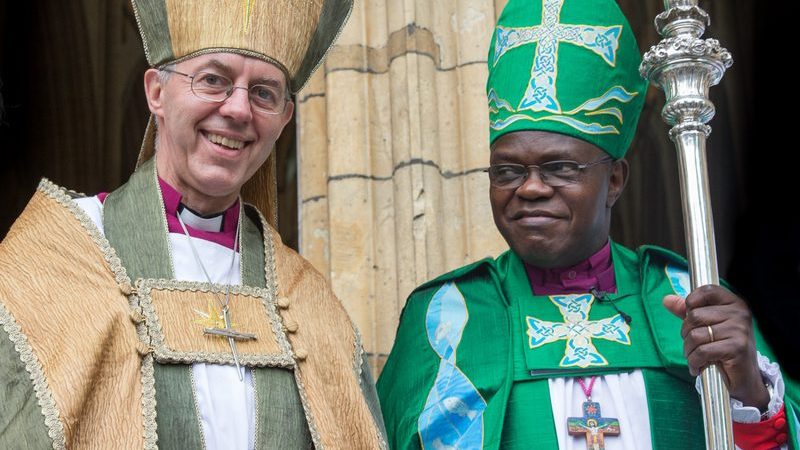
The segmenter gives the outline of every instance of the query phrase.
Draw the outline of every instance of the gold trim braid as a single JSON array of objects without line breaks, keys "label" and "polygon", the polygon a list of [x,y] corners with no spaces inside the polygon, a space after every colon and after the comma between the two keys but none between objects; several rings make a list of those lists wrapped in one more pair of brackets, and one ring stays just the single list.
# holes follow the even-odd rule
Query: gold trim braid
[{"label": "gold trim braid", "polygon": [[25,369],[30,375],[37,398],[38,403],[42,409],[45,424],[47,428],[49,437],[53,440],[53,449],[57,450],[66,449],[66,443],[63,426],[59,417],[59,412],[51,391],[46,380],[41,362],[37,358],[27,338],[4,304],[0,301],[0,323],[14,345],[20,356],[20,360],[25,364]]},{"label": "gold trim braid", "polygon": [[157,433],[155,388],[154,361],[152,355],[144,355],[141,366],[142,386],[142,411],[144,434],[144,450],[157,450]]}]

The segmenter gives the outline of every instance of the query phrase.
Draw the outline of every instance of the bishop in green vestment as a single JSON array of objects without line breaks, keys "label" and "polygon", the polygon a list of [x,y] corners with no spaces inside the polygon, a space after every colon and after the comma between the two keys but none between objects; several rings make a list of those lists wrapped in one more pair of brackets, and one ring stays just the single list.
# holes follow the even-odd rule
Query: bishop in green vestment
[{"label": "bishop in green vestment", "polygon": [[411,294],[402,313],[396,341],[377,385],[391,449],[675,449],[704,448],[704,435],[696,377],[702,367],[718,361],[730,388],[736,445],[743,449],[797,446],[800,399],[795,382],[783,376],[755,326],[745,302],[724,288],[707,286],[690,293],[686,261],[677,254],[647,245],[634,251],[609,240],[611,209],[621,194],[630,170],[624,157],[634,133],[647,86],[637,73],[641,57],[630,27],[613,0],[510,0],[499,18],[489,51],[487,92],[490,115],[490,197],[495,223],[511,249],[501,255],[463,267],[420,286]]}]

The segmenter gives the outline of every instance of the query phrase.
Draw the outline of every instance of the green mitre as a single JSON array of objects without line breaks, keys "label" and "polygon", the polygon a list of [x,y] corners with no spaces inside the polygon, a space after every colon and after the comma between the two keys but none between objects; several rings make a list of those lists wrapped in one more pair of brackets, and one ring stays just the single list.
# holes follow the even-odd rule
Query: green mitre
[{"label": "green mitre", "polygon": [[509,0],[498,21],[488,55],[489,75],[487,86],[490,120],[490,144],[506,133],[523,130],[535,130],[561,133],[587,141],[602,149],[616,159],[624,156],[634,135],[639,115],[643,106],[647,83],[637,72],[642,57],[630,26],[614,0]]}]

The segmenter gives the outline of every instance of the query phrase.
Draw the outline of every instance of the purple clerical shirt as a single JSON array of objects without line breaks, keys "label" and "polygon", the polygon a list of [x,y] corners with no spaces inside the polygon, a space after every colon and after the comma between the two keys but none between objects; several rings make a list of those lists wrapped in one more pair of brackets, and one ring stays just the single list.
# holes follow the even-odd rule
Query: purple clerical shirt
[{"label": "purple clerical shirt", "polygon": [[588,293],[592,288],[605,292],[616,292],[616,287],[613,263],[611,257],[610,240],[601,249],[582,262],[567,268],[549,269],[538,268],[525,263],[526,270],[534,295],[551,295],[575,293]]},{"label": "purple clerical shirt", "polygon": [[[198,229],[194,228],[187,224],[185,225],[190,236],[201,239],[213,242],[228,248],[233,248],[237,226],[239,218],[239,199],[233,205],[224,211],[224,215],[222,223],[222,230],[215,232]],[[169,232],[174,233],[183,234],[183,230],[178,219],[178,209],[183,195],[162,179],[159,176],[158,180],[163,198]],[[108,194],[104,192],[96,195],[102,204],[105,200]]]}]

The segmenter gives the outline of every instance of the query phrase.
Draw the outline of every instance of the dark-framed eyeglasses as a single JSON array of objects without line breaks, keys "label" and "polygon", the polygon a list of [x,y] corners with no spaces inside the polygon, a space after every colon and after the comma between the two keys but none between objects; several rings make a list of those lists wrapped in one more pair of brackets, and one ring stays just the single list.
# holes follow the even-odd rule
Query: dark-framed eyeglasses
[{"label": "dark-framed eyeglasses", "polygon": [[566,160],[552,161],[537,165],[505,164],[493,165],[483,171],[489,174],[490,183],[493,187],[501,189],[515,189],[522,185],[529,176],[532,170],[536,170],[542,182],[550,187],[559,187],[579,183],[582,179],[584,170],[593,166],[614,161],[609,157],[605,157],[599,160],[582,164],[575,161]]},{"label": "dark-framed eyeglasses", "polygon": [[189,74],[166,68],[160,68],[159,70],[188,77],[191,81],[191,92],[200,99],[208,102],[221,103],[227,100],[233,93],[235,89],[243,89],[247,91],[250,103],[255,111],[265,114],[273,115],[283,113],[289,100],[285,90],[276,85],[257,84],[247,87],[235,86],[232,80],[227,77],[211,72],[198,72],[194,74]]}]

